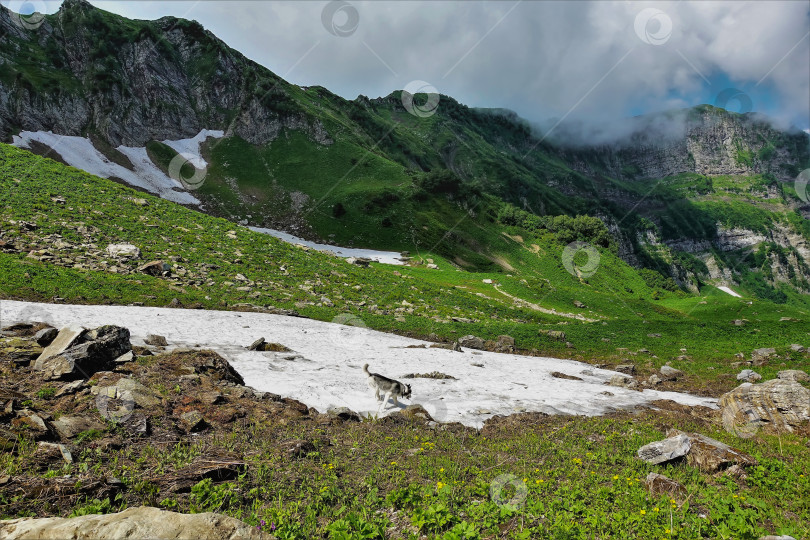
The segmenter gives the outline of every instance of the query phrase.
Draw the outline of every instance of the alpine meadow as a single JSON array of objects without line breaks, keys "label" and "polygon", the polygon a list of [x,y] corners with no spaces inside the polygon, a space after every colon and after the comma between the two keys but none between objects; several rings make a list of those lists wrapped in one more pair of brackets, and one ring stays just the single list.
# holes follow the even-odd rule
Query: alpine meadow
[{"label": "alpine meadow", "polygon": [[12,539],[641,539],[810,539],[810,4],[803,1],[564,2],[358,1],[147,1],[30,0],[1,2],[0,35],[0,537]]}]

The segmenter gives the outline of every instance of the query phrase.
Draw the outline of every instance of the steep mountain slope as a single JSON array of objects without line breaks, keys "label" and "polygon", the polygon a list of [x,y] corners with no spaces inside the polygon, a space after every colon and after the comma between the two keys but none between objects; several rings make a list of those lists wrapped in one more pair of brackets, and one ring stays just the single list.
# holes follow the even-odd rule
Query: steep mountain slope
[{"label": "steep mountain slope", "polygon": [[[514,210],[514,206],[537,216],[591,215],[605,224],[581,226],[570,239],[609,245],[626,261],[660,273],[651,281],[672,277],[683,287],[696,290],[704,283],[735,283],[760,296],[786,302],[794,292],[810,292],[808,203],[791,187],[797,173],[810,165],[810,140],[805,133],[779,131],[755,115],[739,115],[707,106],[639,119],[627,138],[609,146],[587,147],[545,141],[517,116],[504,111],[471,109],[443,95],[434,114],[409,114],[400,91],[383,98],[346,100],[322,88],[293,86],[228,47],[195,22],[167,17],[156,21],[132,21],[104,12],[81,0],[69,0],[39,27],[29,31],[14,24],[5,8],[0,13],[0,134],[7,138],[22,131],[51,130],[59,134],[86,136],[109,160],[131,166],[117,145],[145,147],[151,160],[167,174],[178,152],[158,141],[191,138],[205,128],[225,131],[223,139],[208,139],[201,150],[209,166],[193,193],[207,212],[253,225],[283,228],[304,236],[356,246],[438,253],[460,267],[486,271],[519,269],[511,241],[498,232],[498,225],[526,226],[552,233],[547,219],[536,220]],[[46,154],[60,149],[32,148]]]}]

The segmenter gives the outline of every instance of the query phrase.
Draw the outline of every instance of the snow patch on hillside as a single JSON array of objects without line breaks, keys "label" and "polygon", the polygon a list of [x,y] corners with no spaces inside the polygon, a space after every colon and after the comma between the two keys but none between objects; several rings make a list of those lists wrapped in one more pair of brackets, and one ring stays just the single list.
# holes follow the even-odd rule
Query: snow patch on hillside
[{"label": "snow patch on hillside", "polygon": [[[603,385],[616,373],[571,360],[532,357],[467,350],[462,353],[439,349],[405,347],[426,345],[422,341],[378,332],[359,326],[350,326],[293,317],[254,313],[119,306],[93,306],[41,304],[3,300],[0,304],[0,319],[3,325],[16,321],[43,321],[58,327],[80,325],[91,328],[106,324],[115,324],[130,328],[133,343],[140,346],[148,333],[164,335],[172,347],[182,346],[212,349],[228,359],[250,387],[297,399],[323,412],[334,406],[344,406],[364,414],[376,414],[378,405],[362,371],[363,363],[369,363],[372,371],[410,383],[413,389],[412,399],[404,402],[422,404],[439,422],[457,421],[469,426],[481,427],[485,420],[497,414],[538,411],[554,414],[596,415],[646,404],[659,399],[669,399],[687,405],[702,405],[716,408],[716,400],[680,393],[649,390],[637,391]],[[259,337],[291,347],[295,353],[251,352],[244,348]],[[402,379],[408,373],[426,373],[434,371],[451,375],[457,379]],[[581,381],[558,379],[550,374],[555,371],[579,377]],[[391,402],[383,415],[395,410]]]},{"label": "snow patch on hillside", "polygon": [[207,168],[207,163],[201,155],[200,146],[208,137],[217,138],[222,138],[225,132],[221,130],[210,130],[204,129],[193,138],[174,141],[167,140],[161,141],[165,144],[175,150],[178,154],[182,154],[193,165],[198,169]]},{"label": "snow patch on hillside", "polygon": [[313,249],[334,254],[341,257],[347,258],[351,257],[360,258],[367,258],[382,263],[396,265],[403,265],[402,254],[397,252],[391,252],[357,248],[347,248],[326,244],[322,244],[305,240],[285,232],[272,229],[257,227],[249,227],[251,230],[275,237],[292,244],[300,244]]},{"label": "snow patch on hillside", "polygon": [[[24,131],[13,137],[13,145],[22,148],[31,149],[31,142],[36,141],[51,148],[56,153],[69,165],[100,177],[121,179],[128,184],[145,190],[172,202],[197,205],[201,202],[189,193],[183,190],[182,184],[168,176],[149,159],[145,148],[120,146],[116,149],[126,156],[132,163],[134,171],[111,161],[94,147],[89,138],[60,135],[50,132],[36,132]],[[225,134],[221,131],[203,130],[193,138],[174,141],[162,141],[185,157],[196,167],[200,169],[208,166],[200,154],[200,144],[209,137],[219,138]]]},{"label": "snow patch on hillside", "polygon": [[718,289],[730,295],[741,298],[741,295],[737,293],[728,287],[726,286],[719,286]]}]

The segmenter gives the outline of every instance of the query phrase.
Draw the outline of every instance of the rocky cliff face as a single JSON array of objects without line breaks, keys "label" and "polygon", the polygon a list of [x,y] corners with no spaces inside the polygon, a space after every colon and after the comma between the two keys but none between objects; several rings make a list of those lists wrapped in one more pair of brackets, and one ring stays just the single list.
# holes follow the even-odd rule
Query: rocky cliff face
[{"label": "rocky cliff face", "polygon": [[660,125],[648,131],[643,130],[613,144],[574,151],[570,157],[575,169],[588,174],[604,173],[617,178],[659,178],[684,173],[696,173],[706,175],[744,175],[770,172],[782,180],[793,179],[798,173],[797,164],[810,153],[810,137],[798,130],[787,132],[777,129],[764,118],[753,113],[743,115],[729,112],[709,106],[702,106],[672,115],[670,130],[662,131]]},{"label": "rocky cliff face", "polygon": [[[36,28],[23,28],[6,8],[0,8],[0,137],[7,140],[13,132],[49,130],[65,135],[85,135],[89,132],[99,135],[113,145],[142,146],[150,140],[191,138],[202,129],[220,129],[256,144],[272,141],[284,127],[304,131],[315,141],[329,145],[331,139],[321,123],[290,104],[290,85],[225,45],[195,22],[166,18],[155,21],[129,21],[111,16],[82,0],[67,0],[57,14],[48,17]],[[28,58],[30,63],[23,64],[19,58]]]}]

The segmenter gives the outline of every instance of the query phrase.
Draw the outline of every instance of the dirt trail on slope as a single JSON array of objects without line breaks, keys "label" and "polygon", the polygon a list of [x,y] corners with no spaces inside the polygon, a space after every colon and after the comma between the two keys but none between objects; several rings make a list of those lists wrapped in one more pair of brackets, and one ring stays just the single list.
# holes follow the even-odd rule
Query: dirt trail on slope
[{"label": "dirt trail on slope", "polygon": [[498,284],[494,284],[494,288],[500,293],[513,300],[514,303],[520,306],[524,307],[547,314],[580,320],[586,322],[598,322],[598,320],[587,318],[580,314],[560,312],[553,309],[549,309],[516,297],[502,290]]}]

